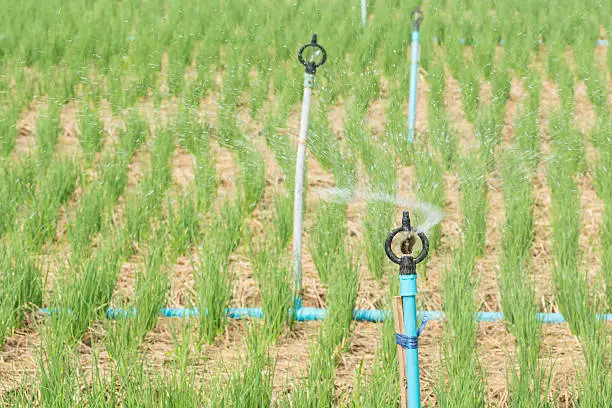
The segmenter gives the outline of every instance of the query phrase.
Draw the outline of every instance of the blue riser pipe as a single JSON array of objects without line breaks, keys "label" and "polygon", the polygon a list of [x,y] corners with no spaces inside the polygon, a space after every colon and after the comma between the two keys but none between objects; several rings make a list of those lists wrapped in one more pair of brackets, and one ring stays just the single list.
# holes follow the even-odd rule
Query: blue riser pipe
[{"label": "blue riser pipe", "polygon": [[[360,309],[353,312],[353,320],[378,323],[383,321],[390,315],[390,311],[371,309]],[[327,312],[326,309],[303,307],[296,312],[296,321],[308,321],[323,320]],[[161,316],[174,318],[195,317],[200,315],[199,310],[195,308],[163,308],[160,312]],[[247,317],[254,318],[263,318],[263,311],[259,308],[231,308],[227,309],[228,317],[238,319]],[[561,313],[538,313],[538,318],[542,323],[549,324],[561,324],[566,322]],[[480,322],[494,322],[503,320],[503,313],[499,312],[480,312],[476,314],[475,319]],[[106,312],[107,318],[112,319],[122,314],[125,316],[132,316],[137,312],[133,309],[125,309],[109,308]],[[443,312],[437,311],[422,311],[417,314],[422,317],[426,317],[428,321],[435,320],[443,320],[444,316]],[[602,320],[612,322],[612,314],[598,314],[597,317]],[[41,308],[40,311],[44,314],[48,314],[55,309]]]},{"label": "blue riser pipe", "polygon": [[[417,320],[416,297],[417,291],[416,274],[410,275],[400,275],[400,295],[402,298],[404,321],[404,334],[413,338],[417,338],[417,329],[416,324]],[[405,348],[408,408],[420,408],[420,392],[418,354],[418,348]]]},{"label": "blue riser pipe", "polygon": [[409,115],[408,138],[408,143],[413,143],[414,139],[416,116],[417,88],[418,69],[419,49],[419,31],[412,31],[411,60],[410,78],[409,87]]}]

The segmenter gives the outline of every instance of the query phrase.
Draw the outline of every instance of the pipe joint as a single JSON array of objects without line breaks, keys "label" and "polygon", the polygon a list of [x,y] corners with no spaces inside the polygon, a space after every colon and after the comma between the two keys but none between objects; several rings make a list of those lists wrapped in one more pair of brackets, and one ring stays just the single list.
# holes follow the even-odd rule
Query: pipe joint
[{"label": "pipe joint", "polygon": [[417,295],[417,274],[411,275],[400,275],[400,296],[405,297],[413,297]]},{"label": "pipe joint", "polygon": [[304,88],[308,88],[312,89],[314,86],[315,79],[315,75],[313,74],[305,73],[304,76]]}]

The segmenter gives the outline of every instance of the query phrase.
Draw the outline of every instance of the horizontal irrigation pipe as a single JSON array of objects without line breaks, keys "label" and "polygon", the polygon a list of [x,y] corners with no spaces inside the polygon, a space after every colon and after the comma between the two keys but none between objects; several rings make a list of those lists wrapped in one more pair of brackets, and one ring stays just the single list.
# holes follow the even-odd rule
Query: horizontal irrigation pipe
[{"label": "horizontal irrigation pipe", "polygon": [[[609,45],[609,40],[607,39],[599,39],[596,41],[596,45],[601,46],[605,46]],[[438,42],[440,42],[438,38],[436,37],[432,37],[432,42],[440,43]],[[458,39],[459,43],[464,44],[466,43],[466,40],[463,38]],[[504,45],[504,40],[502,39],[501,38],[499,43],[500,45]],[[540,44],[544,44],[542,40],[538,40],[539,45]]]},{"label": "horizontal irrigation pipe", "polygon": [[[381,322],[390,315],[390,311],[371,309],[358,309],[353,312],[353,320],[357,321],[376,322]],[[323,320],[327,313],[326,309],[305,307],[302,307],[295,312],[295,320],[300,321],[308,321]],[[249,317],[252,318],[263,318],[263,312],[261,308],[228,308],[226,312],[229,318],[240,319]],[[175,317],[179,318],[200,316],[198,308],[162,308],[160,314],[165,317]],[[538,313],[537,316],[542,323],[561,324],[566,322],[561,313]],[[503,313],[499,312],[478,312],[475,317],[478,322],[494,322],[503,320]],[[128,317],[136,315],[136,309],[110,308],[106,312],[106,317],[110,319],[114,319],[121,316]],[[444,317],[444,313],[439,311],[421,311],[418,315],[429,320],[442,320]],[[605,321],[612,321],[612,314],[597,314],[598,318]],[[44,314],[48,314],[52,313],[54,309],[41,308],[40,311]]]}]

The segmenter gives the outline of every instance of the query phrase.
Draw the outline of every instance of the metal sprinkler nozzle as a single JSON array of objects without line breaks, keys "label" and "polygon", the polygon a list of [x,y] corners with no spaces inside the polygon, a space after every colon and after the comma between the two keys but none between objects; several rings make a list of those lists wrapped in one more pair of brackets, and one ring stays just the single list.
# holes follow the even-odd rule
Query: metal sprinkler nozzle
[{"label": "metal sprinkler nozzle", "polygon": [[405,238],[400,245],[400,249],[403,255],[412,255],[413,249],[416,242],[416,239],[413,233],[410,221],[409,213],[406,211],[403,213],[402,226],[408,234]]}]

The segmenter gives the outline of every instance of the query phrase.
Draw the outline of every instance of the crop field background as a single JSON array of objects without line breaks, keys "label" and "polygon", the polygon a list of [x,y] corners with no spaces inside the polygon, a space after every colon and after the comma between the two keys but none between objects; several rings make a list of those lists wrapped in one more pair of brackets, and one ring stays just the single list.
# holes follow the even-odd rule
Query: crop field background
[{"label": "crop field background", "polygon": [[[383,241],[408,208],[416,225],[426,229],[431,242],[430,258],[418,267],[418,310],[444,310],[447,320],[429,322],[419,341],[423,405],[448,407],[612,407],[612,324],[595,318],[597,313],[612,313],[612,52],[606,42],[612,32],[612,2],[594,0],[424,1],[415,144],[406,143],[411,26],[409,16],[416,2],[369,0],[366,29],[361,26],[359,1],[122,0],[0,1],[0,406],[318,407],[399,407],[399,380],[392,314],[384,323],[351,322],[352,309],[390,309],[392,296],[398,294],[397,268],[384,257]],[[330,309],[324,321],[293,322],[291,244],[295,155],[304,76],[295,53],[315,32],[328,51],[328,61],[317,73],[308,143],[303,305]],[[226,307],[262,307],[263,319],[234,320],[225,315]],[[162,307],[195,307],[208,312],[185,319],[160,317]],[[567,324],[540,324],[536,312],[563,312]],[[474,312],[502,311],[504,321],[475,323]],[[107,307],[125,310],[108,320]],[[435,226],[438,208],[445,214]]]}]

